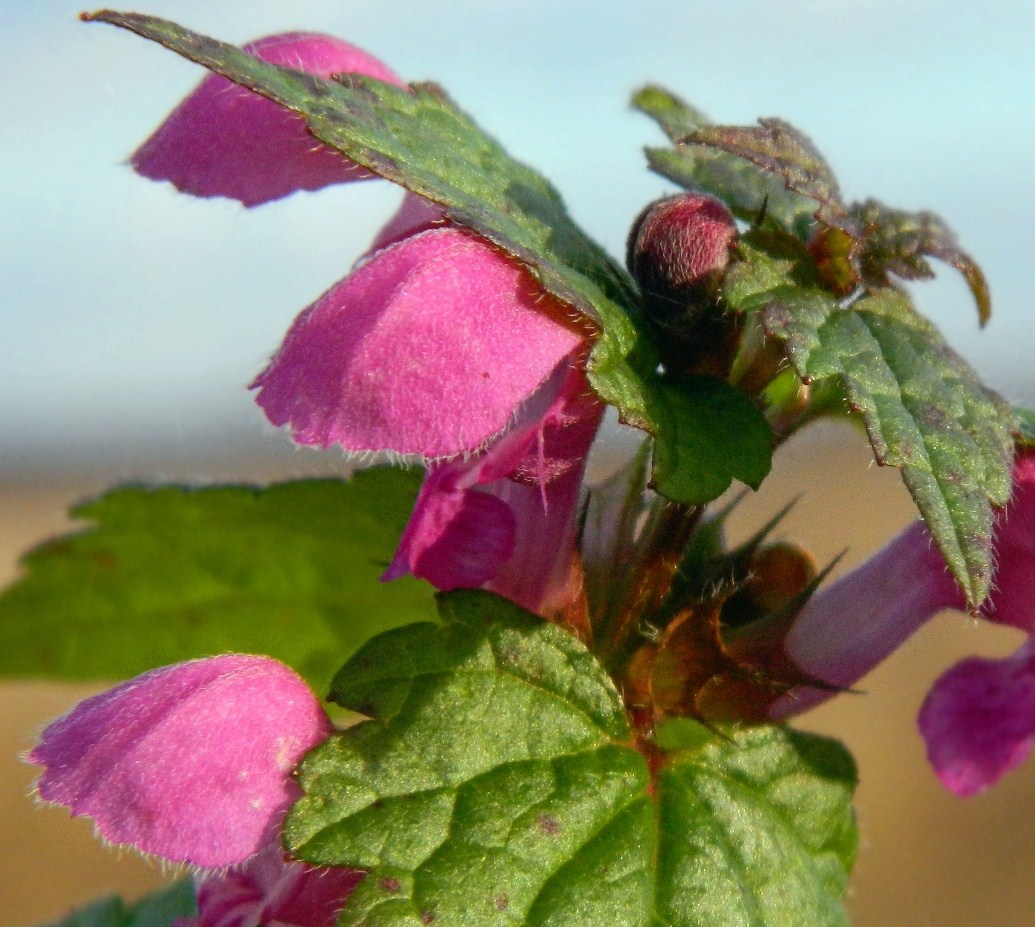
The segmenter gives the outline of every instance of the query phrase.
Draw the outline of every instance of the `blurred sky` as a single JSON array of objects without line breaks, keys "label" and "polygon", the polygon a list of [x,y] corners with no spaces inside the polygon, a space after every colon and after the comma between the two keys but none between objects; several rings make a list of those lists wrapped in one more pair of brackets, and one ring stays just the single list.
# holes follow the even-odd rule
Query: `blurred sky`
[{"label": "blurred sky", "polygon": [[[959,348],[1008,399],[1033,403],[1030,222],[1035,210],[1030,158],[1035,146],[1035,2],[979,3],[940,0],[730,0],[723,4],[673,0],[601,3],[590,0],[251,0],[247,3],[141,0],[132,7],[238,43],[273,32],[299,28],[334,33],[377,54],[407,79],[436,79],[514,154],[540,168],[559,186],[576,218],[615,254],[621,254],[626,229],[643,203],[671,188],[645,170],[640,146],[660,140],[653,125],[627,108],[629,93],[647,80],[666,84],[722,122],[749,122],[759,115],[781,115],[810,134],[835,167],[847,198],[876,196],[892,206],[938,210],[987,270],[996,309],[990,328],[979,335],[973,303],[954,271],[941,269],[938,282],[919,287],[920,303]],[[253,440],[266,427],[245,390],[297,312],[345,273],[399,198],[387,183],[358,184],[295,196],[249,212],[226,200],[196,200],[134,176],[125,158],[203,72],[154,44],[108,26],[79,24],[80,2],[0,0],[0,78],[3,82],[0,189],[0,469],[101,459],[147,443],[180,449]]]}]

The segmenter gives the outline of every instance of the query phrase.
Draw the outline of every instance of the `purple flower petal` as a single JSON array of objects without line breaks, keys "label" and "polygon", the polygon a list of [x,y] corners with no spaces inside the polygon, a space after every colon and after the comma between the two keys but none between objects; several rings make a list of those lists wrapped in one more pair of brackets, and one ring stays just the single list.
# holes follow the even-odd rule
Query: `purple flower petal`
[{"label": "purple flower petal", "polygon": [[197,879],[198,918],[181,921],[178,927],[332,927],[338,914],[365,874],[359,870],[318,867],[284,860],[280,849],[274,845],[242,866],[224,873],[205,875]]},{"label": "purple flower petal", "polygon": [[131,845],[146,853],[207,868],[230,866],[244,861],[276,839],[276,831],[287,809],[300,793],[290,776],[303,754],[330,734],[330,721],[305,683],[288,667],[264,656],[227,655],[173,665],[152,671],[80,703],[71,713],[49,725],[27,759],[45,767],[36,786],[42,799],[67,806],[73,815],[93,816],[99,835],[114,843]]},{"label": "purple flower petal", "polygon": [[586,383],[581,357],[567,360],[527,404],[509,430],[485,451],[465,461],[449,461],[431,468],[392,564],[382,579],[391,580],[409,572],[427,579],[442,590],[484,586],[534,612],[546,615],[562,609],[579,590],[574,589],[576,514],[586,459],[604,408]]},{"label": "purple flower petal", "polygon": [[919,715],[919,728],[926,742],[929,760],[942,783],[957,795],[969,796],[985,790],[1029,755],[1035,738],[1035,650],[1030,640],[1012,656],[1003,660],[972,658],[962,661],[939,678],[925,700]]},{"label": "purple flower petal", "polygon": [[1030,635],[1035,634],[1035,450],[1020,451],[1014,466],[1012,499],[997,520],[997,531],[994,544],[996,567],[993,589],[988,603],[982,611],[982,616],[992,621],[1022,629]]},{"label": "purple flower petal", "polygon": [[[330,184],[367,179],[374,176],[332,148],[319,142],[310,134],[302,117],[219,75],[210,75],[188,96],[131,158],[137,172],[151,179],[172,181],[179,190],[202,197],[221,196],[237,199],[249,207],[277,199],[299,190],[315,190]],[[347,43],[326,35],[299,32],[265,37],[242,48],[262,61],[302,70],[324,78],[339,73],[358,73],[402,87],[402,80],[373,56]]]},{"label": "purple flower petal", "polygon": [[[812,597],[803,608],[784,640],[784,653],[796,668],[813,679],[841,688],[851,687],[890,655],[931,618],[946,608],[964,608],[965,600],[939,552],[934,548],[925,525],[918,521],[864,563]],[[798,686],[771,706],[769,716],[775,720],[798,714],[835,695],[837,689]]]},{"label": "purple flower petal", "polygon": [[474,452],[503,431],[519,407],[582,340],[581,335],[565,323],[564,307],[544,294],[528,272],[475,234],[446,227],[421,233],[379,253],[298,316],[278,353],[252,386],[260,388],[257,401],[275,425],[289,424],[298,443],[325,446],[337,444],[352,452],[388,450],[434,459]]}]

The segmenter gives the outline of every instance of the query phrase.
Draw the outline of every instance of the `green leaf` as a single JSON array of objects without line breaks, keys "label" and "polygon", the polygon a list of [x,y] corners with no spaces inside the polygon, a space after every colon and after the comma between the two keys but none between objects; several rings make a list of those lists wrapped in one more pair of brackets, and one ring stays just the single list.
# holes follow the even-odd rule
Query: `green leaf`
[{"label": "green leaf", "polygon": [[60,921],[52,923],[49,927],[169,927],[176,919],[197,916],[194,886],[190,880],[184,880],[149,895],[132,905],[127,906],[121,898],[113,897],[102,899],[72,913]]},{"label": "green leaf", "polygon": [[771,177],[781,178],[787,190],[815,201],[820,205],[815,217],[826,224],[840,229],[853,237],[858,237],[858,231],[842,199],[837,181],[830,166],[810,139],[787,122],[779,119],[763,118],[754,126],[708,125],[691,132],[682,142],[688,145],[700,145],[725,152],[752,163]]},{"label": "green leaf", "polygon": [[980,267],[959,245],[955,235],[937,215],[926,211],[914,213],[887,207],[875,200],[870,199],[852,206],[852,214],[862,230],[863,242],[862,265],[865,275],[874,283],[886,285],[888,272],[905,279],[929,279],[935,275],[925,256],[937,258],[956,268],[964,276],[978,307],[980,324],[984,326],[992,315],[988,284]]},{"label": "green leaf", "polygon": [[1016,443],[1023,447],[1028,447],[1035,446],[1035,411],[1015,406],[1014,411],[1017,420],[1015,434]]},{"label": "green leaf", "polygon": [[[528,266],[548,291],[577,309],[594,328],[596,338],[588,364],[589,381],[602,399],[618,408],[623,421],[653,434],[669,460],[686,459],[673,443],[693,436],[685,426],[674,436],[668,419],[658,420],[654,413],[671,409],[656,371],[660,358],[651,336],[639,321],[638,296],[632,278],[572,221],[558,192],[539,173],[513,159],[434,85],[420,84],[404,89],[349,73],[336,82],[263,62],[235,48],[153,17],[104,11],[84,17],[132,30],[304,116],[313,135],[375,173],[444,206],[450,219],[479,233]],[[691,485],[689,473],[670,484]]]},{"label": "green leaf", "polygon": [[713,737],[702,747],[677,754],[658,776],[660,842],[656,875],[657,925],[705,927],[847,927],[848,921],[840,904],[855,857],[857,832],[850,802],[858,778],[851,758],[837,742],[776,727],[757,727],[722,738]]},{"label": "green leaf", "polygon": [[[648,163],[655,172],[684,187],[709,193],[724,201],[735,215],[746,221],[754,222],[763,211],[786,230],[805,238],[817,207],[813,200],[787,189],[779,176],[768,174],[742,158],[719,149],[695,145],[678,144],[675,148],[646,148]],[[677,143],[710,123],[704,116],[675,95],[659,87],[649,86],[634,94],[631,105],[656,120],[671,141]]]},{"label": "green leaf", "polygon": [[878,463],[901,467],[903,478],[954,576],[958,579],[972,607],[977,608],[988,594],[991,568],[992,505],[1004,506],[1010,494],[1014,415],[1004,401],[981,383],[974,371],[948,347],[936,329],[913,309],[906,294],[894,289],[881,290],[842,310],[830,295],[815,291],[789,289],[775,294],[764,315],[768,332],[784,340],[789,359],[805,381],[837,375],[842,380],[851,406],[862,415]]},{"label": "green leaf", "polygon": [[631,100],[632,107],[642,112],[656,121],[671,141],[677,142],[691,132],[711,122],[704,114],[676,95],[657,85],[647,85],[635,93]]},{"label": "green leaf", "polygon": [[75,679],[127,678],[159,665],[226,651],[263,652],[286,662],[323,689],[341,660],[374,633],[433,614],[431,587],[409,578],[382,585],[377,579],[391,557],[419,484],[419,473],[381,467],[356,474],[351,481],[321,480],[284,483],[264,489],[244,486],[121,488],[74,510],[75,517],[96,523],[85,531],[47,543],[25,558],[26,575],[0,596],[0,673],[11,676],[42,676]]},{"label": "green leaf", "polygon": [[752,228],[740,235],[737,243],[735,258],[725,276],[722,293],[725,304],[733,310],[747,312],[762,309],[772,300],[775,293],[789,287],[805,287],[818,288],[820,284],[815,266],[805,246],[794,236],[784,232],[763,228]]},{"label": "green leaf", "polygon": [[708,741],[669,758],[653,784],[644,756],[634,748],[620,696],[596,660],[568,633],[485,592],[457,592],[440,597],[443,626],[419,625],[388,632],[369,642],[335,677],[333,699],[370,717],[319,746],[303,763],[299,780],[305,794],[288,818],[284,837],[292,854],[319,864],[360,866],[371,870],[340,916],[339,924],[381,927],[520,925],[719,927],[839,927],[845,923],[839,904],[854,851],[854,829],[849,803],[855,779],[850,759],[831,742],[769,727]]},{"label": "green leaf", "polygon": [[663,404],[655,409],[654,415],[676,439],[655,447],[652,485],[663,495],[692,504],[702,504],[721,495],[735,478],[757,489],[770,470],[772,457],[772,433],[766,418],[747,396],[720,379],[708,376],[688,376],[667,380],[656,400]]}]

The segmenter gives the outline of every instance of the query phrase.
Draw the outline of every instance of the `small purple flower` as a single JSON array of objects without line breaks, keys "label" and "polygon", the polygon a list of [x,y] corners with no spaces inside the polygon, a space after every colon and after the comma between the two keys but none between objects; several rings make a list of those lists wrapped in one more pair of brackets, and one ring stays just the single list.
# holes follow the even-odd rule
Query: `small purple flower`
[{"label": "small purple flower", "polygon": [[[972,795],[990,786],[1027,756],[1035,739],[1035,582],[1035,449],[1020,450],[1013,470],[1013,496],[997,519],[995,587],[981,614],[985,619],[1024,630],[1030,638],[1014,655],[1003,660],[970,658],[948,671],[935,683],[920,712],[919,723],[932,765],[943,784],[958,795]],[[769,716],[778,720],[797,714],[830,697],[837,689],[851,687],[930,619],[945,609],[965,610],[966,599],[933,546],[925,526],[918,522],[855,570],[816,595],[806,604],[784,639],[783,654],[808,678],[829,684],[829,690],[800,685],[771,706]]]},{"label": "small purple flower", "polygon": [[233,654],[191,661],[153,670],[80,703],[67,715],[49,725],[27,760],[44,768],[36,784],[40,799],[68,807],[73,816],[90,815],[103,838],[175,862],[211,869],[237,865],[278,842],[281,819],[301,793],[290,775],[304,754],[331,734],[330,721],[307,685],[287,666],[266,657]]}]

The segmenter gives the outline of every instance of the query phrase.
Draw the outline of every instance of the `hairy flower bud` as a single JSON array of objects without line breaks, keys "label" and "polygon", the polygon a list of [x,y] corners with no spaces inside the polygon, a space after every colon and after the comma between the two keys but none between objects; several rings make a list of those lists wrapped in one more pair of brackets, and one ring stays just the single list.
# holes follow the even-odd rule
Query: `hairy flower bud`
[{"label": "hairy flower bud", "polygon": [[655,202],[644,210],[633,225],[628,242],[627,264],[642,289],[645,309],[649,317],[663,328],[685,328],[714,298],[714,288],[729,262],[729,250],[736,236],[734,219],[725,205],[712,197],[695,193],[685,193]]},{"label": "hairy flower bud", "polygon": [[736,237],[736,224],[725,205],[711,197],[695,193],[687,193],[655,202],[646,208],[634,224],[628,241],[627,262],[641,289],[644,315],[655,330],[665,369],[674,374],[704,374],[727,377],[740,339],[739,320],[718,310],[719,285],[728,263],[730,248]]}]

